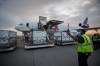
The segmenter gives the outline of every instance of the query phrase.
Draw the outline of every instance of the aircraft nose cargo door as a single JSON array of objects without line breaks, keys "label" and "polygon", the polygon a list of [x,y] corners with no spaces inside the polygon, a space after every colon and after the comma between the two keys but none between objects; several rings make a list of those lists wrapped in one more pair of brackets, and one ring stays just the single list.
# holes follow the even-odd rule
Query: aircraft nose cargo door
[{"label": "aircraft nose cargo door", "polygon": [[6,51],[13,50],[16,46],[17,42],[16,44],[17,40],[16,37],[17,39],[17,33],[12,31],[6,30],[0,30],[0,51]]},{"label": "aircraft nose cargo door", "polygon": [[34,32],[30,32],[29,35],[29,43],[30,44],[26,45],[25,46],[26,49],[35,48],[46,47],[50,47],[54,46],[54,43],[50,41],[46,32],[47,31],[32,31]]}]

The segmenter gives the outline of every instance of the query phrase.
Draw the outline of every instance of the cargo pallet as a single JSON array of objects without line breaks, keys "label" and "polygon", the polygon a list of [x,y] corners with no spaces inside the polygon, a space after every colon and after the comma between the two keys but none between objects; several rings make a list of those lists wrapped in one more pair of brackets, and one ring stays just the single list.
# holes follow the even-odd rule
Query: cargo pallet
[{"label": "cargo pallet", "polygon": [[54,43],[57,45],[62,45],[62,46],[66,45],[70,45],[78,43],[76,42],[58,42]]},{"label": "cargo pallet", "polygon": [[13,31],[7,30],[0,30],[0,51],[10,51],[15,49],[16,48],[17,38],[17,33]]},{"label": "cargo pallet", "polygon": [[15,46],[13,47],[8,48],[0,49],[0,52],[5,51],[10,51],[15,49],[16,47]]},{"label": "cargo pallet", "polygon": [[35,45],[31,46],[25,45],[25,49],[33,49],[31,48],[35,49],[33,48],[39,48],[50,47],[54,47],[54,44],[46,44],[44,45]]}]

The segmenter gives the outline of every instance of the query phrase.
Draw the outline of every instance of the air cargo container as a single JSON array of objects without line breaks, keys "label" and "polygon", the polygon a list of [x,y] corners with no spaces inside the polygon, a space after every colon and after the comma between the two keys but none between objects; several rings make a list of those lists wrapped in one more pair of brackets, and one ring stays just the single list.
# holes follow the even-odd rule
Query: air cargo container
[{"label": "air cargo container", "polygon": [[[55,44],[61,45],[65,45],[76,44],[77,42],[72,39],[69,35],[68,36],[66,32],[57,31],[59,32],[55,32],[54,35]],[[71,32],[71,33],[74,37],[76,34],[76,32]]]},{"label": "air cargo container", "polygon": [[51,41],[50,41],[46,32],[47,31],[33,31],[28,33],[29,39],[27,40],[29,40],[27,44],[25,46],[26,49],[34,48],[47,47],[53,47],[54,45],[55,44]]},{"label": "air cargo container", "polygon": [[17,33],[13,31],[7,30],[0,30],[0,51],[7,51],[15,49],[17,43],[17,39],[16,36],[17,38]]}]

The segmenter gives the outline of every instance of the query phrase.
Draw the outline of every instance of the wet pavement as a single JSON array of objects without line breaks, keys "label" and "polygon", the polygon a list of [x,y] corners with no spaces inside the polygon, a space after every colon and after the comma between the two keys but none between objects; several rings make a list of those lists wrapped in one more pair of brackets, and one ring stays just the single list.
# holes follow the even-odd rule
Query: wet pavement
[{"label": "wet pavement", "polygon": [[[57,46],[50,48],[33,49],[27,50],[24,49],[23,46],[14,50],[15,51],[7,52],[0,53],[0,66],[78,66],[78,62],[77,55],[76,46],[74,45],[69,45],[67,46]],[[100,66],[100,58],[99,60],[100,53],[100,49],[99,49],[95,51],[94,51],[90,57],[89,56],[88,62],[89,66]]]}]

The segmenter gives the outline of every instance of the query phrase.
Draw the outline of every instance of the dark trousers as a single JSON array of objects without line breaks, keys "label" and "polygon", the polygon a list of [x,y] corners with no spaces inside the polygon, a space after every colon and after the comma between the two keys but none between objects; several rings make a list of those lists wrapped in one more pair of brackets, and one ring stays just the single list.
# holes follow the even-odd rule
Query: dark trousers
[{"label": "dark trousers", "polygon": [[87,60],[89,56],[89,54],[78,52],[78,58],[79,66],[88,66]]},{"label": "dark trousers", "polygon": [[98,50],[99,47],[99,41],[97,41],[97,45],[96,46]]},{"label": "dark trousers", "polygon": [[98,42],[97,41],[93,41],[93,44],[94,50],[97,49],[98,45]]},{"label": "dark trousers", "polygon": [[98,48],[100,48],[100,39],[98,42]]}]

